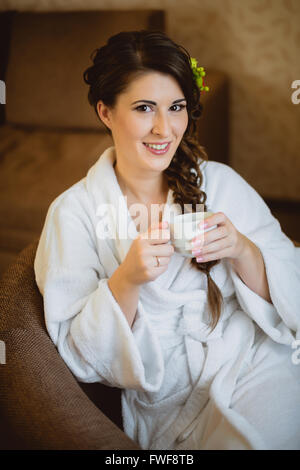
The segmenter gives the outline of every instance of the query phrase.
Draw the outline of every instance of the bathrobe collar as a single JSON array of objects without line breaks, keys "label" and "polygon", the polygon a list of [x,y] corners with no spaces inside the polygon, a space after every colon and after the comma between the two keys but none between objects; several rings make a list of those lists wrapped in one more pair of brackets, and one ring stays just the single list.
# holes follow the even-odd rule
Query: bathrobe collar
[{"label": "bathrobe collar", "polygon": [[[138,235],[135,224],[131,216],[127,206],[126,200],[119,185],[113,166],[116,158],[115,147],[111,146],[105,150],[96,163],[90,169],[87,174],[87,188],[89,193],[93,200],[95,209],[98,216],[103,214],[102,210],[105,206],[108,210],[106,211],[107,223],[111,236],[111,240],[106,239],[114,250],[119,263],[123,262],[133,241]],[[155,280],[155,284],[167,287],[170,272],[176,266],[177,270],[182,268],[184,264],[189,265],[191,260],[174,252],[169,265],[169,269]],[[170,218],[180,213],[173,201],[173,191],[169,188],[166,204],[163,211],[162,220],[170,222]],[[130,236],[125,237],[126,229]],[[172,210],[168,210],[167,206],[172,206]],[[118,265],[114,264],[114,269]]]}]

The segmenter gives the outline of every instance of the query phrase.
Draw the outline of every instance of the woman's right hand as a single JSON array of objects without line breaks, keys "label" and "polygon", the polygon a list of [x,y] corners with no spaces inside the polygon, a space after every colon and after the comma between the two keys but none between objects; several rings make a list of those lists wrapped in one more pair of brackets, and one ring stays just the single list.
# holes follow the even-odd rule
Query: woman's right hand
[{"label": "woman's right hand", "polygon": [[[145,233],[140,233],[132,243],[130,248],[123,262],[120,266],[122,270],[127,282],[134,285],[138,285],[154,280],[167,270],[170,259],[174,251],[174,246],[168,243],[170,239],[170,233],[167,222],[161,222],[158,224],[152,224]],[[157,266],[157,257],[159,257],[159,266]]]}]

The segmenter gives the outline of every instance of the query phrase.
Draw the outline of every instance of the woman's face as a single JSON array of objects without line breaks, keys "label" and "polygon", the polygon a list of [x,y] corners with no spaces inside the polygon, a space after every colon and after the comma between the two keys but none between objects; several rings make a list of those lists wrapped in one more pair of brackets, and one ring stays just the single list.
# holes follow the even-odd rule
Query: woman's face
[{"label": "woman's face", "polygon": [[[104,123],[111,129],[117,157],[118,165],[126,169],[145,170],[156,172],[160,172],[166,169],[169,165],[183,136],[188,124],[188,115],[186,107],[187,103],[183,93],[178,83],[172,76],[156,72],[150,72],[133,80],[125,92],[119,95],[115,107],[111,109],[107,108],[100,100],[98,104],[98,112]],[[159,155],[152,153],[145,144],[163,144],[169,143],[167,151]]]}]

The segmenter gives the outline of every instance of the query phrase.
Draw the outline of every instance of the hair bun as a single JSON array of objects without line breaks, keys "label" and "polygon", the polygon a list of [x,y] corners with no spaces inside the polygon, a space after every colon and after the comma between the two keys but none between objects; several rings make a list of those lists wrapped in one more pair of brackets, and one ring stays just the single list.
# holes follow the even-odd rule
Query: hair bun
[{"label": "hair bun", "polygon": [[83,76],[85,83],[91,86],[94,80],[93,67],[92,65],[91,67],[87,68],[84,73]]},{"label": "hair bun", "polygon": [[86,83],[90,86],[94,84],[96,80],[99,75],[100,68],[99,66],[101,62],[104,63],[105,61],[105,53],[107,49],[107,45],[94,49],[90,56],[91,61],[92,60],[93,64],[94,65],[92,65],[86,69],[83,75],[85,83]]}]

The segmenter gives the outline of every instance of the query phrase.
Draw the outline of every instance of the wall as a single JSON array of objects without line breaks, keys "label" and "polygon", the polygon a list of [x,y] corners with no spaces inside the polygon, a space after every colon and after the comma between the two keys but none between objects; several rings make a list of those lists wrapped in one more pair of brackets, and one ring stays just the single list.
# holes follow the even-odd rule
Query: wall
[{"label": "wall", "polygon": [[[230,76],[231,94],[230,165],[240,173],[264,198],[275,198],[300,201],[300,105],[292,104],[291,97],[293,90],[290,86],[294,80],[300,80],[300,0],[294,0],[117,0],[2,0],[1,9],[9,8],[36,10],[49,10],[91,9],[164,8],[167,12],[167,31],[174,40],[187,48],[193,57],[206,68],[211,67],[225,71]],[[206,81],[209,86],[209,75]]]},{"label": "wall", "polygon": [[207,67],[216,67],[228,73],[231,79],[231,141],[230,163],[239,172],[265,197],[282,198],[300,200],[300,104],[296,105],[291,102],[291,83],[296,79],[300,80],[300,0],[222,0],[204,1],[186,0],[182,2],[176,2],[176,9],[170,11],[169,22],[169,34],[188,48],[189,52]]}]

